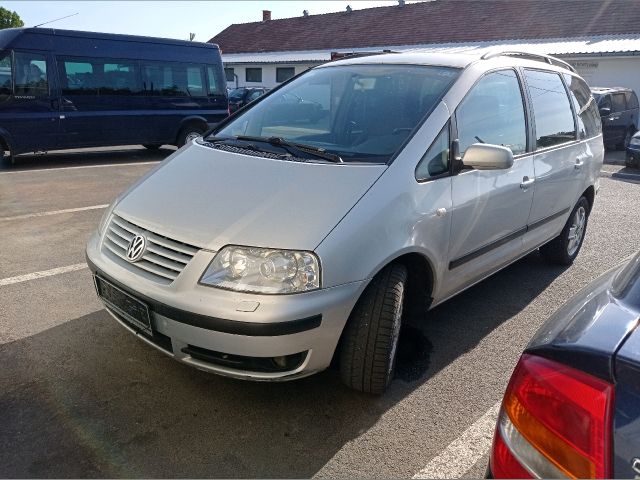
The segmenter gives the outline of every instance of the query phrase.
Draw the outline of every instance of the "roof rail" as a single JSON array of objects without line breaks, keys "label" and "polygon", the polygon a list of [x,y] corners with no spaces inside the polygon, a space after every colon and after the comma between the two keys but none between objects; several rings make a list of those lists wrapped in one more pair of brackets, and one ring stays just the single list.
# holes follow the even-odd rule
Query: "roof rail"
[{"label": "roof rail", "polygon": [[575,68],[567,62],[564,61],[552,56],[543,54],[534,53],[519,51],[491,51],[493,52],[488,52],[482,55],[481,59],[488,59],[500,56],[518,56],[527,57],[536,60],[543,61],[551,65],[555,64],[556,65],[576,73]]}]

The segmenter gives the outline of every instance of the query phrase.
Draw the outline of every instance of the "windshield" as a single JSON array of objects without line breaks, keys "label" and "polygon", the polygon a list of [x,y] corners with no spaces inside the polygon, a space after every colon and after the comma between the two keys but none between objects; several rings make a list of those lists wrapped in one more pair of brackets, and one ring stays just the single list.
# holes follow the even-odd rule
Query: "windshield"
[{"label": "windshield", "polygon": [[375,65],[353,65],[333,66],[311,70],[268,96],[215,133],[216,138],[242,136],[265,137],[278,137],[285,140],[315,147],[340,156],[344,161],[385,162],[391,158],[425,115],[435,104],[458,75],[459,69],[445,67],[379,64]]},{"label": "windshield", "polygon": [[229,100],[233,100],[238,101],[236,100],[241,100],[246,90],[247,89],[241,88],[236,88],[229,93]]}]

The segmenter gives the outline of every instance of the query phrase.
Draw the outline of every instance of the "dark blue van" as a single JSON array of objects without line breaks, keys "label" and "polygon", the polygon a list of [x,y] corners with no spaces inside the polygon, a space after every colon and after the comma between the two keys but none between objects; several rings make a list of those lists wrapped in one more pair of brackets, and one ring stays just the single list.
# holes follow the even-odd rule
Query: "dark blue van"
[{"label": "dark blue van", "polygon": [[4,160],[25,152],[118,145],[141,144],[153,150],[164,144],[182,145],[196,137],[228,115],[228,100],[220,51],[217,45],[204,43],[146,37],[38,28],[0,30],[0,141],[5,152]]}]

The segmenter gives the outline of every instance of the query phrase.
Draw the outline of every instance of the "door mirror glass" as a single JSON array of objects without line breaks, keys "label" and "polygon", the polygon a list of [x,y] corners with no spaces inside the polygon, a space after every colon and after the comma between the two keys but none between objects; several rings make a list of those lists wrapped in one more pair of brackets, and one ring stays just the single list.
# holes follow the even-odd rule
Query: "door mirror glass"
[{"label": "door mirror glass", "polygon": [[476,143],[467,148],[462,159],[464,165],[480,170],[508,169],[512,167],[514,160],[512,151],[507,147],[489,144]]}]

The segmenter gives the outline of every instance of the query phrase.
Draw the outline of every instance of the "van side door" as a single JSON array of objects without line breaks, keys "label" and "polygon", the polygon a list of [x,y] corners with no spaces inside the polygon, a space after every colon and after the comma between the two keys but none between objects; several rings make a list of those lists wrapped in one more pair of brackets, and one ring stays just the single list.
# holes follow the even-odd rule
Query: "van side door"
[{"label": "van side door", "polygon": [[93,57],[71,57],[63,56],[57,58],[62,94],[61,102],[64,117],[63,124],[66,147],[102,146],[144,143],[146,138],[146,105],[139,81],[139,68],[136,60],[116,59]]},{"label": "van side door", "polygon": [[529,223],[529,231],[525,240],[527,248],[532,249],[559,235],[586,182],[586,172],[593,163],[593,151],[578,141],[574,116],[567,90],[560,74],[556,72],[530,69],[524,69],[524,77],[531,102],[534,137],[534,166],[536,179],[534,196]]},{"label": "van side door", "polygon": [[11,137],[13,153],[22,153],[32,151],[56,149],[59,145],[60,122],[59,115],[59,100],[57,92],[52,58],[48,53],[22,50],[15,50],[13,54],[12,66],[13,74],[13,95],[0,106],[2,125],[8,132]]},{"label": "van side door", "polygon": [[445,282],[446,297],[479,280],[507,264],[522,254],[523,241],[533,197],[534,170],[532,156],[527,144],[528,132],[525,103],[519,77],[514,68],[488,72],[474,85],[455,111],[455,121],[460,152],[463,162],[466,149],[473,144],[480,143],[500,145],[510,148],[514,155],[514,165],[508,170],[481,170],[465,168],[452,178],[452,220],[449,247],[449,259]]}]

